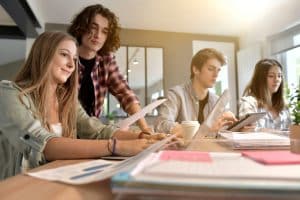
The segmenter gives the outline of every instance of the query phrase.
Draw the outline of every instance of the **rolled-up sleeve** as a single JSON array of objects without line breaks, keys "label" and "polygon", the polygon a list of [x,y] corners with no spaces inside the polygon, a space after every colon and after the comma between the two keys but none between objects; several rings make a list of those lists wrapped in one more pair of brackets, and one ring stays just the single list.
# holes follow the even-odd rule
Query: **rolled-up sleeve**
[{"label": "rolled-up sleeve", "polygon": [[139,104],[139,101],[137,97],[128,84],[124,77],[119,70],[118,65],[117,67],[116,62],[114,56],[111,56],[111,61],[106,65],[108,65],[109,73],[108,80],[109,92],[116,97],[121,104],[122,108],[126,111],[131,105],[132,104]]},{"label": "rolled-up sleeve", "polygon": [[0,119],[0,131],[2,132],[1,137],[5,138],[16,152],[21,153],[28,156],[31,155],[39,155],[39,156],[27,158],[31,161],[31,168],[39,165],[45,161],[43,153],[45,147],[48,140],[56,136],[45,129],[41,124],[40,120],[35,117],[33,113],[34,111],[32,103],[29,97],[23,96],[23,102],[20,101],[19,96],[19,90],[15,88],[13,82],[8,82],[0,84],[0,108],[1,112]]}]

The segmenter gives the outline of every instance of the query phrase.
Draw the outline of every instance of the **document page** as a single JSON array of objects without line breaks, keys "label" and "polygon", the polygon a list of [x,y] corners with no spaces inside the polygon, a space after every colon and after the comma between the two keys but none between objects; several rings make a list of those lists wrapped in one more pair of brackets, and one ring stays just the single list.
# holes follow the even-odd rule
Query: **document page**
[{"label": "document page", "polygon": [[100,160],[95,160],[82,163],[65,166],[52,169],[37,171],[39,172],[30,172],[26,174],[34,177],[48,180],[53,181],[59,181],[70,184],[85,184],[97,181],[100,181],[109,178],[119,172],[128,170],[135,166],[148,155],[156,151],[161,149],[165,146],[167,142],[171,141],[175,136],[174,134],[163,140],[157,142],[135,156],[129,158],[123,161],[119,162],[115,162],[103,160],[99,159]]},{"label": "document page", "polygon": [[148,113],[149,113],[154,109],[167,100],[168,99],[159,99],[161,100],[157,100],[149,104],[143,108],[138,112],[123,120],[118,123],[117,124],[118,127],[123,130],[127,130],[129,127],[131,125],[138,120],[143,117]]}]

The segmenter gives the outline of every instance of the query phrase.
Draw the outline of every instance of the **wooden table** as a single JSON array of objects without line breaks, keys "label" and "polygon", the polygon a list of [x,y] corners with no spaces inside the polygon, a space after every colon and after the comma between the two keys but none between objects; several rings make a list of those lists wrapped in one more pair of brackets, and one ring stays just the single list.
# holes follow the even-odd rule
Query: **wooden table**
[{"label": "wooden table", "polygon": [[[112,195],[110,187],[110,180],[108,180],[82,185],[70,185],[62,183],[57,182],[53,182],[35,178],[22,174],[12,177],[0,182],[0,199],[11,200],[17,199],[42,200],[58,200],[62,199],[69,200],[91,200],[95,199],[100,200],[108,200],[112,199]],[[34,171],[53,168],[65,165],[77,163],[85,161],[83,160],[58,160],[37,168]]]},{"label": "wooden table", "polygon": [[[39,179],[25,175],[21,174],[14,177],[6,179],[0,183],[0,199],[10,200],[15,199],[28,199],[32,200],[36,199],[51,200],[61,199],[72,200],[91,200],[95,199],[104,200],[109,200],[114,198],[111,191],[110,184],[110,180],[101,181],[89,184],[83,185],[70,185],[58,182],[53,182]],[[225,145],[221,144],[214,139],[209,139],[207,140],[203,140],[199,142],[195,142],[187,148],[187,150],[210,151],[233,151]],[[59,160],[34,169],[34,171],[39,170],[52,168],[80,162],[84,162],[84,160]],[[229,197],[225,195],[221,195],[217,198],[208,198],[211,199],[232,199],[233,195]],[[128,198],[117,198],[122,199],[135,199],[136,197],[129,196]],[[289,196],[293,199],[300,199],[300,196]],[[252,197],[245,199],[252,199]],[[240,199],[240,195],[237,199]]]}]

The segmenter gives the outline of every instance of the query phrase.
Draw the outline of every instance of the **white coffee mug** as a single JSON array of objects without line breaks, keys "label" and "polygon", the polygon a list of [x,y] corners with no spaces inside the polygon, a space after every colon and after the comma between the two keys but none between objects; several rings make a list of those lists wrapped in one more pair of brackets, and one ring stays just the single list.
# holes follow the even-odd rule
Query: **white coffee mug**
[{"label": "white coffee mug", "polygon": [[183,136],[185,143],[188,143],[194,136],[197,132],[198,128],[199,130],[200,125],[198,121],[183,121],[182,120],[181,125],[183,129]]}]

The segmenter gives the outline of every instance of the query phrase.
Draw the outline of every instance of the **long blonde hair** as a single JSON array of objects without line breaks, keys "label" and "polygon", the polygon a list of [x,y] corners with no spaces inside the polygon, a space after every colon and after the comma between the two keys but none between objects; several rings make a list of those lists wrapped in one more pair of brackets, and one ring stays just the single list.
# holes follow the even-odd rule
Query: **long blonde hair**
[{"label": "long blonde hair", "polygon": [[[41,121],[44,127],[49,131],[51,131],[50,125],[47,119],[47,113],[49,109],[47,107],[48,89],[50,86],[49,74],[51,69],[50,64],[59,45],[62,41],[69,40],[73,41],[77,44],[76,40],[68,34],[63,32],[44,32],[36,39],[32,47],[29,55],[23,66],[18,73],[15,79],[16,84],[23,89],[20,95],[21,100],[23,95],[28,95],[31,97],[36,109],[34,113]],[[58,100],[59,112],[59,121],[61,122],[63,131],[63,136],[72,138],[76,137],[76,107],[77,101],[78,79],[78,69],[76,62],[74,71],[66,82],[58,85],[56,92]]]}]

